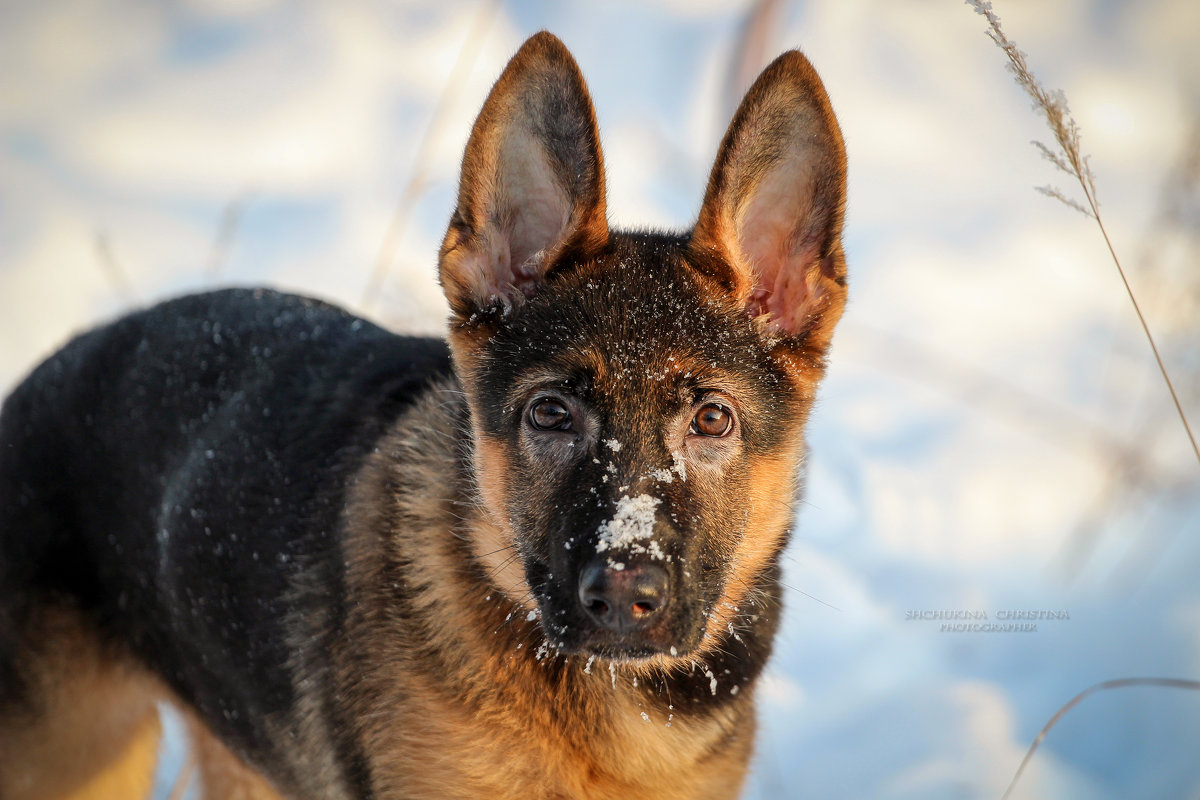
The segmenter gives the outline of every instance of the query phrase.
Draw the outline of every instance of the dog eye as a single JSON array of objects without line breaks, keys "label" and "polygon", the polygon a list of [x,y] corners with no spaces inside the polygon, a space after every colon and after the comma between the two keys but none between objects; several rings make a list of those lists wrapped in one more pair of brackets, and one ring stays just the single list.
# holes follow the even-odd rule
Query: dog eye
[{"label": "dog eye", "polygon": [[696,414],[692,421],[690,430],[694,434],[710,437],[722,437],[727,435],[733,427],[733,418],[731,413],[723,406],[714,403],[710,403],[703,406]]},{"label": "dog eye", "polygon": [[531,425],[537,430],[571,430],[571,417],[570,413],[563,403],[552,398],[543,398],[532,405],[529,410],[528,417]]}]

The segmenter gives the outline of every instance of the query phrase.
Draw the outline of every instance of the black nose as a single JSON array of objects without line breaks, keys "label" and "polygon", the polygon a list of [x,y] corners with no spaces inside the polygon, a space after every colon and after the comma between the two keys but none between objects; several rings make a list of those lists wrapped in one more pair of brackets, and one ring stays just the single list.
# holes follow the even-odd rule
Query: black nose
[{"label": "black nose", "polygon": [[627,563],[620,570],[605,562],[593,562],[584,568],[581,574],[579,586],[580,601],[588,616],[601,626],[614,632],[621,633],[644,629],[656,619],[668,603],[669,576],[663,568],[649,563]]}]

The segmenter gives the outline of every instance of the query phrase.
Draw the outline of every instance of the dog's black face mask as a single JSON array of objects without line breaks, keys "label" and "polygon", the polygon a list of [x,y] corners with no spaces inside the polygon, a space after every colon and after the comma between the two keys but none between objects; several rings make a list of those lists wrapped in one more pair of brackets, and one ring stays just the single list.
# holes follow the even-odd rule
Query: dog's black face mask
[{"label": "dog's black face mask", "polygon": [[441,250],[440,277],[452,310],[449,344],[473,416],[473,471],[482,508],[475,553],[497,587],[540,619],[548,641],[562,651],[626,658],[683,655],[737,634],[773,569],[791,523],[802,449],[802,428],[846,294],[840,236],[845,167],[841,138],[818,78],[798,52],[785,55],[766,70],[748,94],[721,146],[696,227],[683,235],[615,233],[608,230],[599,138],[588,92],[570,55],[552,36],[534,36],[514,58],[484,104],[465,152],[458,203]]},{"label": "dog's black face mask", "polygon": [[738,604],[780,547],[790,514],[779,514],[792,500],[800,446],[798,434],[805,404],[770,352],[753,320],[731,302],[708,296],[704,282],[685,264],[678,239],[641,235],[613,237],[610,250],[587,265],[551,277],[544,290],[500,319],[486,345],[477,354],[475,399],[478,448],[489,454],[479,462],[480,481],[496,483],[483,492],[509,527],[550,643],[564,650],[624,658],[690,652],[699,646],[722,598],[731,604],[723,618],[751,612]]}]

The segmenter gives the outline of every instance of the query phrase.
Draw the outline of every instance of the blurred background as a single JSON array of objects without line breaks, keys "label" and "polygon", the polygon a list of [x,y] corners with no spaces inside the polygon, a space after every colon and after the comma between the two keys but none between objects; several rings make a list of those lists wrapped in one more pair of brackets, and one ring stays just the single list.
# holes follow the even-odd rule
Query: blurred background
[{"label": "blurred background", "polygon": [[[608,167],[610,219],[617,225],[686,228],[693,221],[717,144],[737,100],[761,67],[785,48],[801,47],[821,72],[844,132],[851,166],[846,241],[853,292],[810,429],[809,490],[787,558],[788,610],[769,675],[759,694],[761,732],[749,798],[999,798],[1036,733],[1069,698],[1098,681],[1139,675],[1200,679],[1200,470],[1095,223],[1032,187],[1054,183],[1073,197],[1071,183],[1029,144],[1051,137],[1007,72],[980,16],[958,2],[682,0],[591,2],[484,0],[297,2],[281,0],[60,0],[44,3],[0,2],[0,391],[6,391],[72,333],[161,298],[223,285],[270,285],[336,301],[398,330],[439,333],[447,311],[435,280],[435,253],[450,213],[464,140],[488,88],[525,36],[546,27],[574,51],[594,94]],[[1045,85],[1065,90],[1095,174],[1103,218],[1194,423],[1200,420],[1200,10],[1195,0],[1007,0],[995,9]],[[1021,798],[1197,797],[1200,793],[1200,693],[1131,687],[1089,696],[1051,731],[1012,795]],[[168,796],[184,745],[169,719],[156,796]],[[943,630],[965,614],[973,625],[1031,624],[1034,630]]]}]

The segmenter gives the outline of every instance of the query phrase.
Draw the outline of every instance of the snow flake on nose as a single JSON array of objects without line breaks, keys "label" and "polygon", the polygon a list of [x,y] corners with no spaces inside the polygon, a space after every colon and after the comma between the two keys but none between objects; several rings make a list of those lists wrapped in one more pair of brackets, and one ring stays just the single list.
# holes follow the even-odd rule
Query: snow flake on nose
[{"label": "snow flake on nose", "polygon": [[644,552],[646,547],[640,543],[653,537],[655,510],[661,502],[658,498],[643,494],[635,497],[622,496],[617,504],[615,517],[600,524],[596,552],[602,552],[624,548]]},{"label": "snow flake on nose", "polygon": [[671,453],[673,461],[673,470],[678,476],[680,481],[686,481],[687,476],[686,471],[686,464],[683,455],[677,450]]},{"label": "snow flake on nose", "polygon": [[655,480],[664,483],[671,483],[674,479],[674,475],[671,470],[661,468],[650,471],[649,476]]},{"label": "snow flake on nose", "polygon": [[671,468],[660,468],[652,470],[648,473],[649,477],[661,483],[672,483],[677,477],[681,482],[686,480],[686,464],[682,455],[678,450],[671,453],[673,464]]}]

